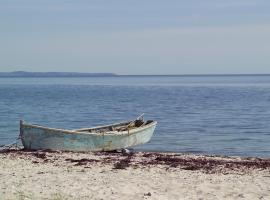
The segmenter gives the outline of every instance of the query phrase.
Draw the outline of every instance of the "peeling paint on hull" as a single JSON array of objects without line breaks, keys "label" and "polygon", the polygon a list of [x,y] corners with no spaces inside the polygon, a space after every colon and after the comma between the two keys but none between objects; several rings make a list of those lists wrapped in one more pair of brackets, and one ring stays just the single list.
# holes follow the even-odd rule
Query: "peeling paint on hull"
[{"label": "peeling paint on hull", "polygon": [[93,133],[83,132],[68,130],[48,128],[36,125],[26,124],[22,122],[20,126],[20,133],[23,145],[25,149],[32,150],[42,150],[46,149],[55,150],[78,151],[110,151],[118,149],[130,147],[149,142],[154,132],[157,122],[153,122],[145,126],[137,128],[127,131],[119,132],[115,134],[109,133]]}]

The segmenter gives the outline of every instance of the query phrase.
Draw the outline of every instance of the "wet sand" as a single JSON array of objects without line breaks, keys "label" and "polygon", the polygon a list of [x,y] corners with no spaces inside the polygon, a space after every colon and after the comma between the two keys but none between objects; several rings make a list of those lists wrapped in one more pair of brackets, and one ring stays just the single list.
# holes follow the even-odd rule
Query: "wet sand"
[{"label": "wet sand", "polygon": [[206,156],[168,153],[133,153],[129,154],[121,153],[108,153],[104,152],[92,153],[74,153],[70,152],[26,151],[13,150],[0,153],[0,199],[118,199],[234,199],[270,199],[270,159],[231,157]]}]

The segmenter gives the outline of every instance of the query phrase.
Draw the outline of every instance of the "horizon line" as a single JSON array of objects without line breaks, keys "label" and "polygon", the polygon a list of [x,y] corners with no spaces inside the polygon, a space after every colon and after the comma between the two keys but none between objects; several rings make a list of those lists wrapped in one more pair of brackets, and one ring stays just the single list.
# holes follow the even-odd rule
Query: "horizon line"
[{"label": "horizon line", "polygon": [[32,73],[34,78],[35,77],[39,77],[34,75],[35,73],[40,75],[44,74],[52,74],[52,78],[53,77],[53,73],[55,73],[55,77],[60,76],[61,76],[62,73],[62,77],[66,75],[67,76],[72,76],[72,74],[75,76],[79,77],[81,75],[89,75],[98,76],[102,77],[102,76],[106,77],[111,76],[111,77],[128,76],[270,76],[270,73],[212,73],[201,73],[175,74],[119,74],[111,72],[75,72],[57,71],[53,72],[53,71],[40,72],[32,71],[13,71],[9,72],[0,72],[0,77],[4,77],[6,76],[1,76],[1,74],[11,75],[16,74],[17,76],[15,77],[21,77],[17,75],[19,75],[28,74],[30,78]]}]

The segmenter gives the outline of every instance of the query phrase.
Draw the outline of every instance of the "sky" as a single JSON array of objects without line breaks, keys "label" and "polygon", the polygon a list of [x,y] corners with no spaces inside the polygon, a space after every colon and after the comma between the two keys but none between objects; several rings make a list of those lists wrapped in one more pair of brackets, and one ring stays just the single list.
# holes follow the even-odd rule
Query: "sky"
[{"label": "sky", "polygon": [[249,74],[255,73],[260,74],[270,73],[270,0],[264,0],[132,0],[56,0],[39,1],[35,0],[0,0],[0,71],[4,72],[15,71],[33,71],[37,72],[54,71],[77,72],[108,72],[120,74]]}]

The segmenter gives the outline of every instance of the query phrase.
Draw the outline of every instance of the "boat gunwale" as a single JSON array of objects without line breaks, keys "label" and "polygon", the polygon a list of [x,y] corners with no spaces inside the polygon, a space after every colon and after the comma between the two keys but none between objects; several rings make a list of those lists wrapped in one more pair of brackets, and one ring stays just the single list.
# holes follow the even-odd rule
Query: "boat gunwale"
[{"label": "boat gunwale", "polygon": [[[157,121],[153,121],[150,123],[140,127],[137,127],[128,131],[112,132],[112,131],[100,133],[94,132],[78,131],[72,130],[56,128],[52,128],[34,124],[29,124],[22,121],[21,125],[20,125],[22,130],[24,125],[25,126],[42,129],[52,131],[59,131],[63,133],[74,134],[80,134],[89,135],[102,136],[106,135],[110,136],[117,135],[129,135],[134,134],[138,132],[142,131],[156,125],[157,123]],[[100,126],[88,128],[90,129],[106,127],[112,125],[103,125],[105,126]],[[120,123],[114,123],[116,124],[111,124],[113,125],[122,124]],[[127,124],[129,122],[128,120]],[[76,129],[79,130],[81,129]],[[122,123],[124,123],[123,121]]]}]

